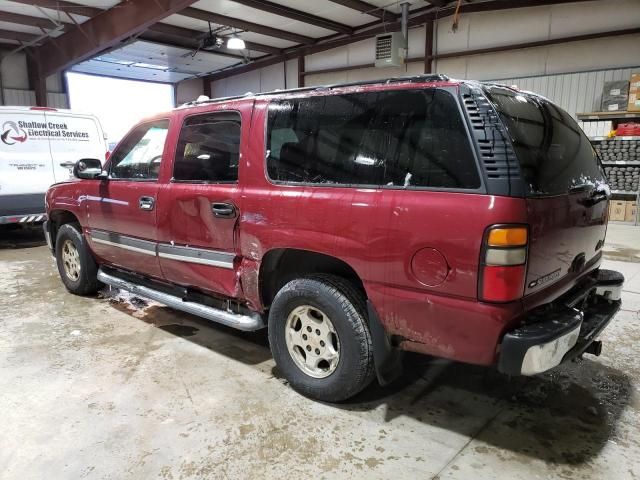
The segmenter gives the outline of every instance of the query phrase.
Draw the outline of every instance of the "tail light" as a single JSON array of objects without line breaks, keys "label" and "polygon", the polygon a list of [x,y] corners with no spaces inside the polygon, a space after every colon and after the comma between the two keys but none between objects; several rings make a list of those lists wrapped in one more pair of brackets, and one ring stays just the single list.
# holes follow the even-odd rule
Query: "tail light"
[{"label": "tail light", "polygon": [[111,151],[107,150],[105,153],[105,162],[108,161],[111,155]]},{"label": "tail light", "polygon": [[486,232],[481,255],[479,283],[479,299],[488,302],[507,302],[519,299],[523,296],[524,290],[528,249],[528,230],[526,226],[501,226],[490,227]]}]

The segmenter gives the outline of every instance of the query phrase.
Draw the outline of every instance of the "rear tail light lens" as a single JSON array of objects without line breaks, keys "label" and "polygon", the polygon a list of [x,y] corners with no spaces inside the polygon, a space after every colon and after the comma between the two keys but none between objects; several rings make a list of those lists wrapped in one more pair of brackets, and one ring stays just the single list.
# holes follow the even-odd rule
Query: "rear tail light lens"
[{"label": "rear tail light lens", "polygon": [[528,246],[528,228],[521,226],[497,226],[490,228],[485,236],[480,267],[480,278],[479,299],[488,302],[507,302],[516,300],[522,297],[524,292]]},{"label": "rear tail light lens", "polygon": [[504,227],[502,228],[496,227],[490,229],[487,238],[487,244],[490,246],[503,247],[526,246],[528,238],[528,230],[524,227]]}]

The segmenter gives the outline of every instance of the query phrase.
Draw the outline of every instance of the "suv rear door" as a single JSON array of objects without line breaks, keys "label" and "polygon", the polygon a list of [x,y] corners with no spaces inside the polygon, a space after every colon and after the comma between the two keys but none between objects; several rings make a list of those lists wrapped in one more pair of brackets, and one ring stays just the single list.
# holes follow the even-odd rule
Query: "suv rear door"
[{"label": "suv rear door", "polygon": [[158,209],[160,227],[158,253],[161,268],[166,279],[176,284],[234,297],[239,295],[236,252],[236,230],[239,224],[241,189],[238,183],[242,152],[247,151],[249,136],[248,132],[252,109],[252,102],[243,102],[236,105],[213,106],[195,113],[191,112],[179,119],[181,126],[178,136],[170,182],[159,194]]},{"label": "suv rear door", "polygon": [[588,139],[570,115],[546,99],[504,87],[493,86],[488,88],[488,97],[494,104],[510,136],[526,186],[528,217],[531,231],[525,295],[534,294],[563,279],[567,290],[575,279],[598,265],[606,232],[608,188],[602,167]]}]

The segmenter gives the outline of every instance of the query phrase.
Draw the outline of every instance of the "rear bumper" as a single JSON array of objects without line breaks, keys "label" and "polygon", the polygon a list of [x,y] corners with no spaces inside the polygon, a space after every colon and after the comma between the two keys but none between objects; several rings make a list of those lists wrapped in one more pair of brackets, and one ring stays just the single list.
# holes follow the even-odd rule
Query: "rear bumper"
[{"label": "rear bumper", "polygon": [[32,215],[35,213],[45,211],[45,192],[40,193],[22,194],[0,195],[0,217],[7,218],[20,218]]},{"label": "rear bumper", "polygon": [[624,278],[620,273],[607,270],[599,270],[576,290],[569,293],[554,303],[537,308],[528,315],[524,325],[509,332],[505,335],[501,344],[498,365],[498,370],[509,375],[533,375],[550,369],[583,353],[613,318],[622,305],[620,299]]}]

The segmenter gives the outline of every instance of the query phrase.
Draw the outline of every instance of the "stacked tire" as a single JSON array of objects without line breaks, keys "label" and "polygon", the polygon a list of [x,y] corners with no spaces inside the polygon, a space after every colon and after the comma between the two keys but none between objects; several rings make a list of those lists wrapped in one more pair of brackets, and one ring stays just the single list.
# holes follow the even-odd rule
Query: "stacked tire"
[{"label": "stacked tire", "polygon": [[[640,140],[625,140],[613,138],[594,143],[594,147],[599,154],[605,166],[605,172],[611,189],[615,190],[631,192],[637,192],[640,186],[640,165],[624,165],[622,162],[640,162]],[[619,165],[610,165],[614,162],[621,162]]]},{"label": "stacked tire", "polygon": [[640,172],[640,166],[624,166],[605,166],[605,172],[608,179],[609,187],[613,190],[619,190],[631,192],[637,192],[639,188]]},{"label": "stacked tire", "polygon": [[594,147],[604,162],[623,161],[640,161],[640,140],[624,140],[612,138],[613,139],[604,140],[594,144]]}]

